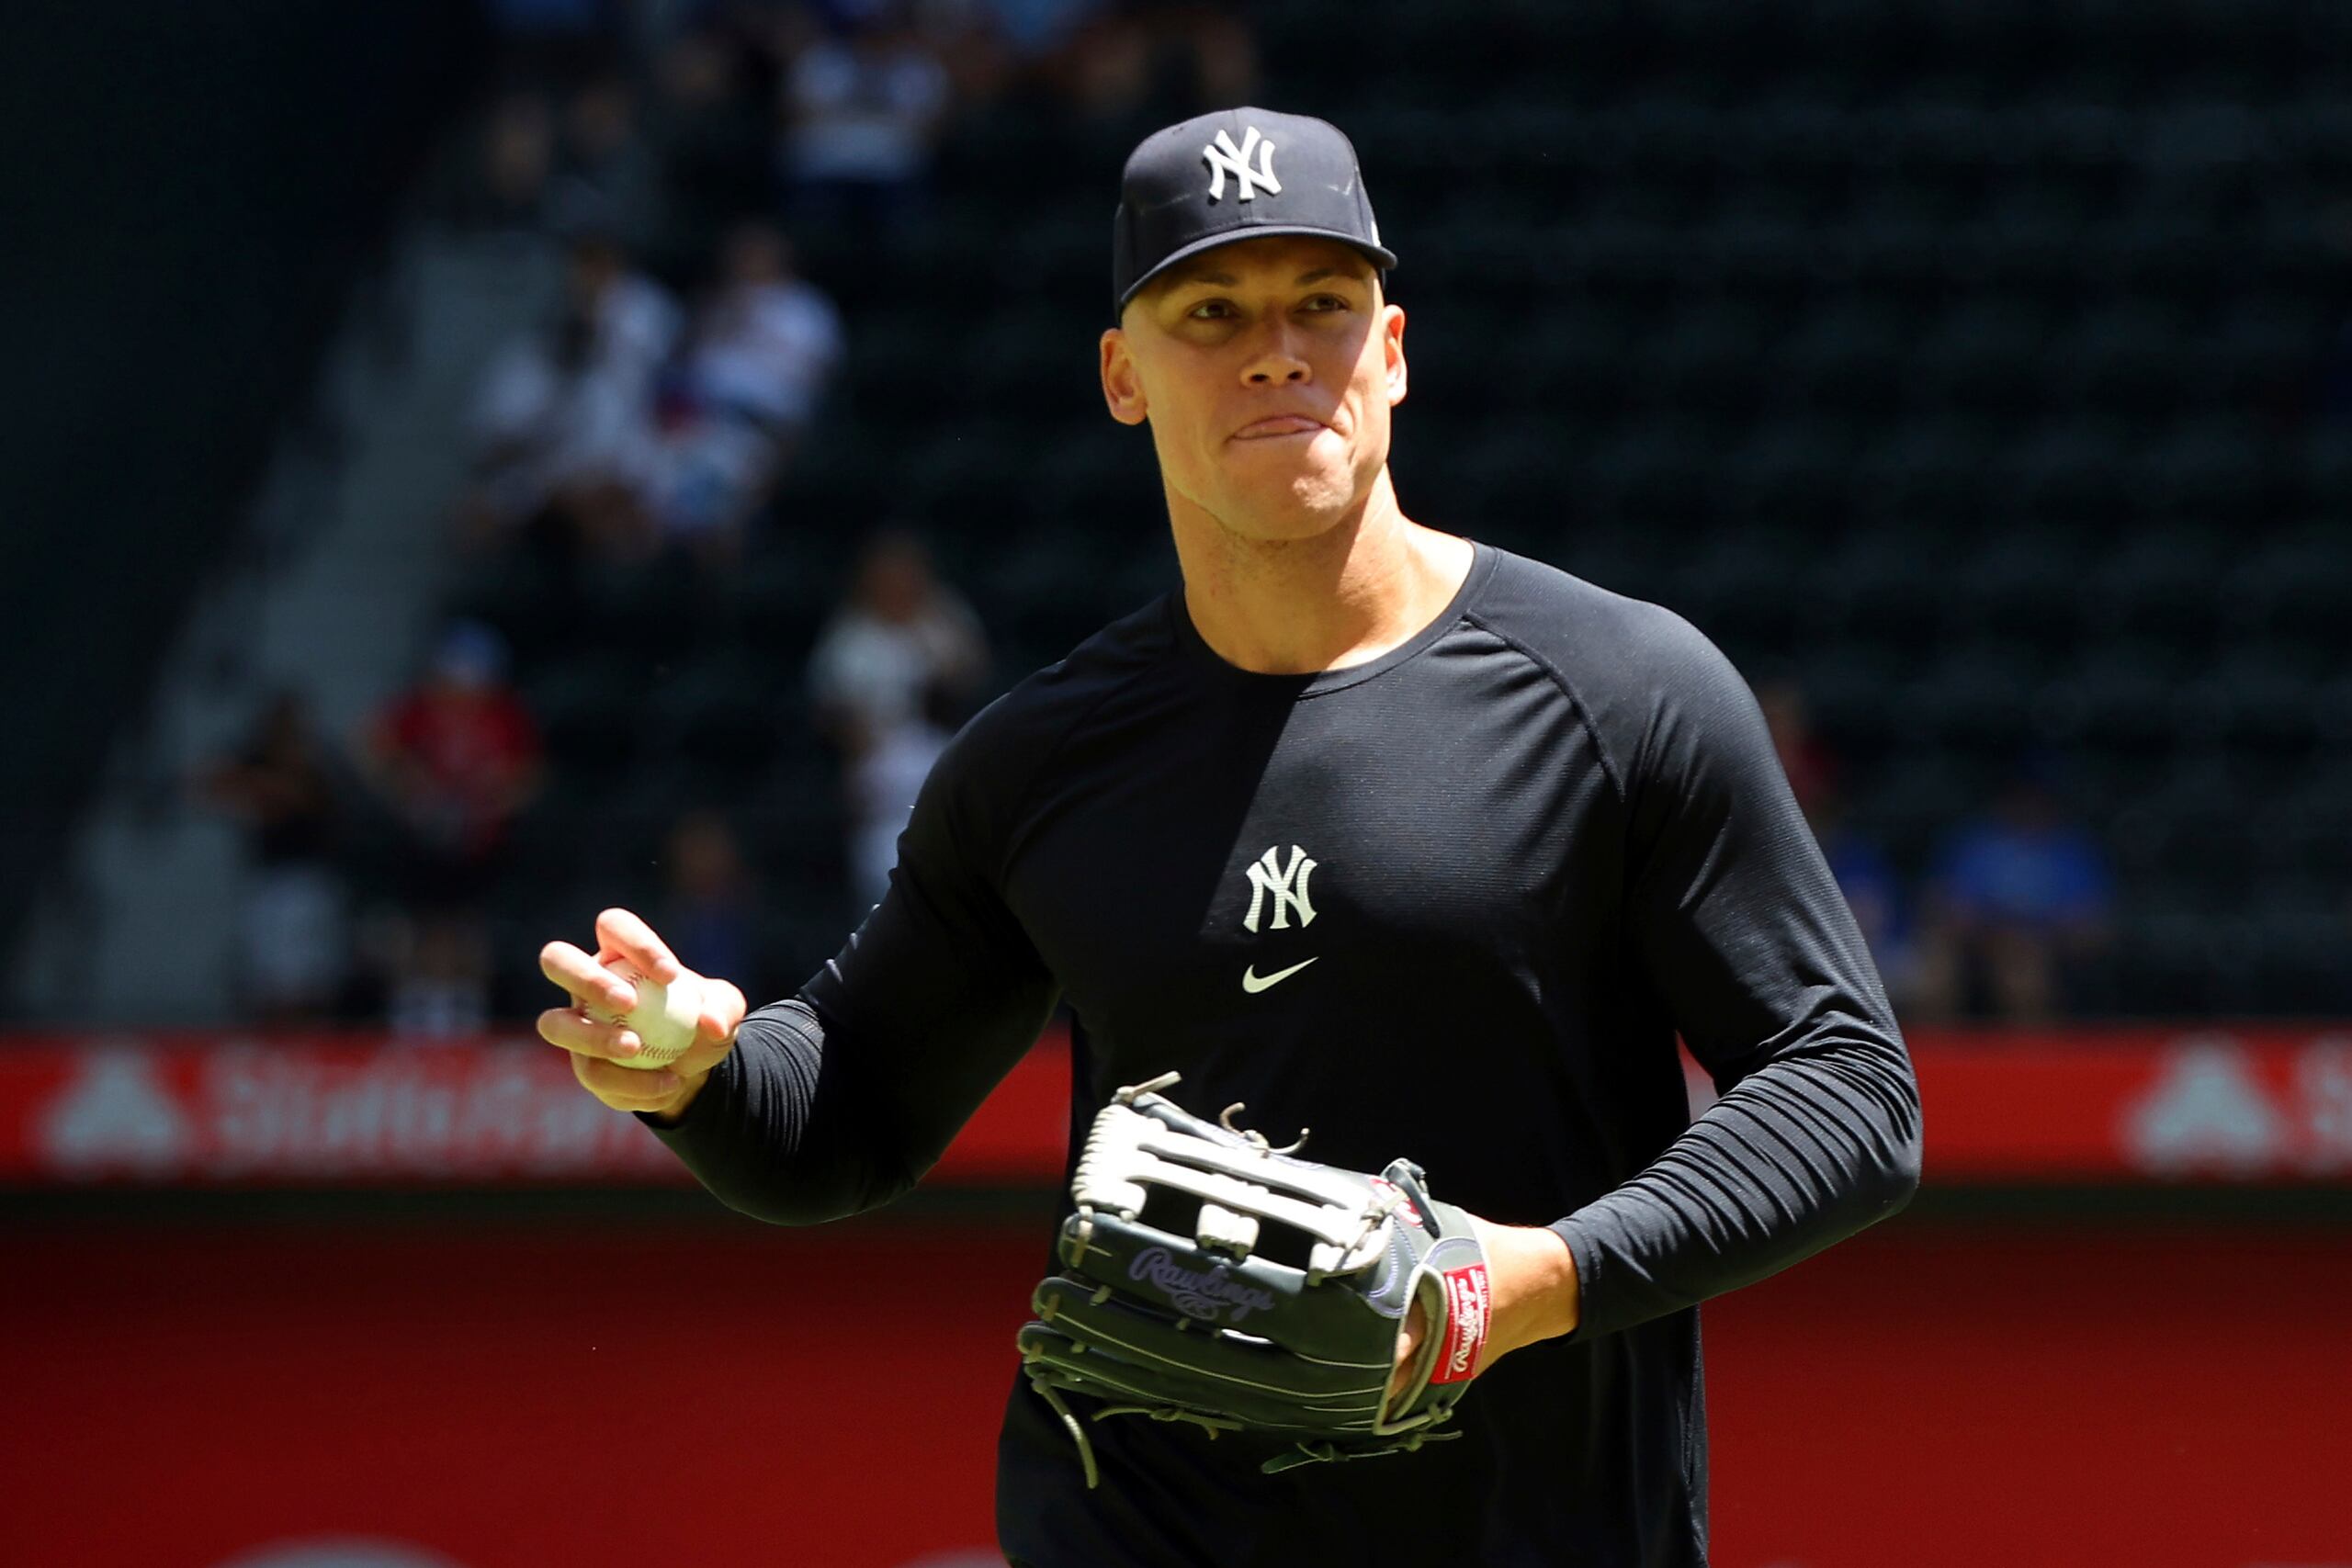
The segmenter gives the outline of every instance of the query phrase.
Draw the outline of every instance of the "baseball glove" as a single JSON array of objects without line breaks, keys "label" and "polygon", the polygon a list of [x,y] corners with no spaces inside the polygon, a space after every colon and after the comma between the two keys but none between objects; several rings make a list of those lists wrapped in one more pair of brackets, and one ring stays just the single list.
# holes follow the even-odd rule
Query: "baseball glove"
[{"label": "baseball glove", "polygon": [[[1066,1270],[1041,1282],[1018,1342],[1032,1387],[1054,1408],[1077,1442],[1090,1488],[1099,1482],[1094,1454],[1069,1396],[1096,1403],[1092,1419],[1125,1414],[1292,1438],[1295,1446],[1262,1464],[1265,1471],[1415,1450],[1437,1435],[1478,1368],[1490,1307],[1486,1257],[1468,1213],[1429,1198],[1420,1168],[1400,1158],[1376,1177],[1310,1162],[1232,1125],[1233,1105],[1214,1124],[1186,1112],[1157,1091],[1179,1081],[1175,1073],[1119,1091],[1094,1120],[1072,1181],[1077,1212],[1063,1224],[1057,1250]],[[1400,1333],[1416,1299],[1424,1304],[1428,1326],[1400,1392],[1389,1394]]]}]

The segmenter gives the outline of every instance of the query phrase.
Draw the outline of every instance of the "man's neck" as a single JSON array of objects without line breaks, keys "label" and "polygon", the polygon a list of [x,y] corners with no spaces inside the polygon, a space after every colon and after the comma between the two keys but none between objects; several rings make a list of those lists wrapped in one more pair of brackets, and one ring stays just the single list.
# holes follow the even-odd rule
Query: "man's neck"
[{"label": "man's neck", "polygon": [[1424,527],[1403,516],[1385,468],[1357,511],[1330,528],[1306,539],[1270,542],[1246,537],[1206,512],[1170,494],[1170,512],[1189,618],[1207,646],[1228,663],[1260,673],[1303,674],[1365,663],[1410,639],[1443,611],[1468,574],[1474,553],[1468,541]]}]

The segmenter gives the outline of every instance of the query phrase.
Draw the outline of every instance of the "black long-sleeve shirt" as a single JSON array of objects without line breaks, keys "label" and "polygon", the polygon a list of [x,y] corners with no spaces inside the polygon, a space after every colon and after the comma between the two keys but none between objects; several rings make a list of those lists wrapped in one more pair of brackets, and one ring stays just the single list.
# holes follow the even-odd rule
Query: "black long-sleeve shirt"
[{"label": "black long-sleeve shirt", "polygon": [[[1409,1455],[1260,1474],[1264,1445],[1128,1417],[1093,1427],[1103,1485],[1090,1493],[1060,1426],[1016,1377],[1001,1440],[999,1531],[1010,1558],[1040,1568],[1373,1562],[1646,1568],[1706,1561],[1706,1451],[1697,1303],[1783,1268],[1901,1208],[1917,1183],[1920,1117],[1914,1075],[1869,955],[1791,794],[1747,687],[1713,646],[1676,615],[1483,545],[1453,604],[1408,643],[1358,667],[1293,678],[1237,671],[1202,643],[1177,592],[1114,625],[982,713],[948,750],[922,793],[888,894],[846,946],[795,998],[761,1009],[667,1142],[723,1201],[779,1224],[815,1223],[883,1203],[911,1187],[1035,1036],[1058,997],[1074,1011],[1075,1134],[1117,1087],[1180,1069],[1179,1102],[1213,1111],[1236,1100],[1277,1142],[1310,1125],[1309,1156],[1365,1170],[1403,1154],[1425,1166],[1436,1194],[1496,1222],[1551,1225],[1569,1243],[1583,1289],[1580,1327],[1501,1360],[1459,1407],[1460,1439]],[[1679,1032],[1721,1094],[1694,1122],[1675,1048]]]}]

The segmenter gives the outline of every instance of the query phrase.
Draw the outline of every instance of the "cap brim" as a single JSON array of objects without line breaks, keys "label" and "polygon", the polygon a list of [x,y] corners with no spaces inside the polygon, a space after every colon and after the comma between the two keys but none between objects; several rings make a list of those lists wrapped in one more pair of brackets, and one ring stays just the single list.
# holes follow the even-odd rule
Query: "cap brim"
[{"label": "cap brim", "polygon": [[1191,257],[1228,243],[1265,237],[1316,237],[1334,240],[1363,254],[1384,270],[1396,266],[1398,258],[1385,248],[1366,242],[1355,235],[1326,227],[1308,225],[1251,225],[1199,238],[1170,254],[1131,283],[1114,305],[1114,319],[1138,292],[1167,269]]}]

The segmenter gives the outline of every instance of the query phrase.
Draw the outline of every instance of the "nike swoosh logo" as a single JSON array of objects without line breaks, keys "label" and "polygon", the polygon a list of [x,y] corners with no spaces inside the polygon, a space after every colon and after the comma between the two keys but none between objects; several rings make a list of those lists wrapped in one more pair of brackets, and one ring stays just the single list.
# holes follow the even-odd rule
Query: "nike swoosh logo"
[{"label": "nike swoosh logo", "polygon": [[1263,976],[1257,976],[1252,964],[1246,968],[1242,980],[1242,987],[1246,993],[1255,994],[1265,990],[1304,969],[1318,959],[1311,957],[1295,964]]}]

